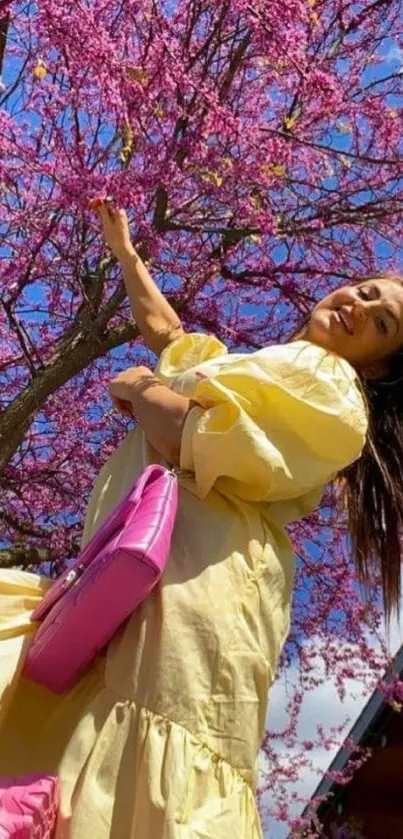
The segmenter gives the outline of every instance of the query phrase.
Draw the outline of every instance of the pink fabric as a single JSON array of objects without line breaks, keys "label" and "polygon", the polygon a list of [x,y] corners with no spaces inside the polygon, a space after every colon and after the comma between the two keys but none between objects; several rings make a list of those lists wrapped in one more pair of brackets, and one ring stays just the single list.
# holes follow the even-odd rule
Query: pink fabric
[{"label": "pink fabric", "polygon": [[28,775],[17,779],[0,779],[0,839],[51,839],[56,820],[59,795],[59,783],[57,777],[50,775]]},{"label": "pink fabric", "polygon": [[24,675],[58,693],[68,689],[77,679],[82,670],[109,641],[122,623],[148,594],[159,579],[168,558],[177,507],[178,491],[176,475],[161,466],[154,465],[147,468],[75,560],[50,589],[34,612],[32,620],[43,620],[28,652],[24,667]]}]

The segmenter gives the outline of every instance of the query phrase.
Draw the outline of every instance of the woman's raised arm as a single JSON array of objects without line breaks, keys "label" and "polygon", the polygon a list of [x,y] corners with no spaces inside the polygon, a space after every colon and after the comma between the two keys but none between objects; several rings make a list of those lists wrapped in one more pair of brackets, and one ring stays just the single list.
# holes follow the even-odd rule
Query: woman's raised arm
[{"label": "woman's raised arm", "polygon": [[148,347],[159,356],[164,348],[184,331],[179,317],[160,291],[151,277],[146,267],[137,253],[131,241],[127,217],[124,210],[115,208],[111,202],[96,200],[91,203],[92,207],[97,210],[102,226],[104,239],[118,261],[121,267],[133,317]]}]

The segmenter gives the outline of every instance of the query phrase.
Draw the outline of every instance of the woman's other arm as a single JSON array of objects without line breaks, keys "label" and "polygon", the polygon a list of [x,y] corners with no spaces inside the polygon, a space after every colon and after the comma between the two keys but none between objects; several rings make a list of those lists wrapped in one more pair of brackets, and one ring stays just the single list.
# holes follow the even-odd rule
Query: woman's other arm
[{"label": "woman's other arm", "polygon": [[133,317],[148,347],[159,356],[165,347],[183,333],[183,328],[179,317],[155,284],[146,267],[137,253],[131,241],[127,217],[124,209],[117,209],[110,202],[97,200],[92,205],[97,211],[101,221],[104,239],[118,261],[121,267]]},{"label": "woman's other arm", "polygon": [[182,431],[185,420],[189,411],[196,403],[189,399],[172,391],[158,380],[147,367],[131,367],[121,373],[109,383],[108,389],[113,401],[120,400],[131,405],[133,413],[140,423],[150,444],[171,464],[179,467]]}]

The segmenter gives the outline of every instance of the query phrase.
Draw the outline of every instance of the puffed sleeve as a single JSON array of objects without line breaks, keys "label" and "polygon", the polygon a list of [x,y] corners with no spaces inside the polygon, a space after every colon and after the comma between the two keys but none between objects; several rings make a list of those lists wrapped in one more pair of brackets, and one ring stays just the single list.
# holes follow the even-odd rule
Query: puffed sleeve
[{"label": "puffed sleeve", "polygon": [[190,369],[198,365],[212,360],[218,357],[228,355],[228,351],[224,344],[214,336],[201,333],[185,333],[170,343],[162,353],[155,372],[159,379],[169,387],[175,378]]},{"label": "puffed sleeve", "polygon": [[193,399],[200,404],[189,412],[183,429],[180,468],[194,472],[198,496],[204,499],[213,488],[225,494],[236,495],[248,501],[284,501],[301,496],[324,485],[342,469],[358,458],[364,445],[367,426],[365,406],[356,382],[355,373],[347,362],[305,341],[297,341],[289,344],[273,346],[226,364],[211,378],[203,378],[197,382]]}]

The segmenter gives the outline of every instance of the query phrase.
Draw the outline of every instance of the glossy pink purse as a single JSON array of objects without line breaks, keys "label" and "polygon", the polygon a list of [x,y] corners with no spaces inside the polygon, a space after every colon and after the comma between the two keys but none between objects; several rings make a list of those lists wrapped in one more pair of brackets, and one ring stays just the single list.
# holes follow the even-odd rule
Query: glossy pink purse
[{"label": "glossy pink purse", "polygon": [[56,693],[60,693],[72,686],[84,668],[110,640],[120,626],[148,594],[158,581],[168,559],[178,500],[178,484],[175,472],[153,464],[146,469],[74,561],[49,590],[33,613],[32,620],[42,622],[28,651],[24,666],[24,675],[31,680],[41,683]]},{"label": "glossy pink purse", "polygon": [[59,781],[54,775],[28,775],[23,777],[14,779],[6,779],[0,778],[0,839],[51,839],[56,820],[59,795]]}]

